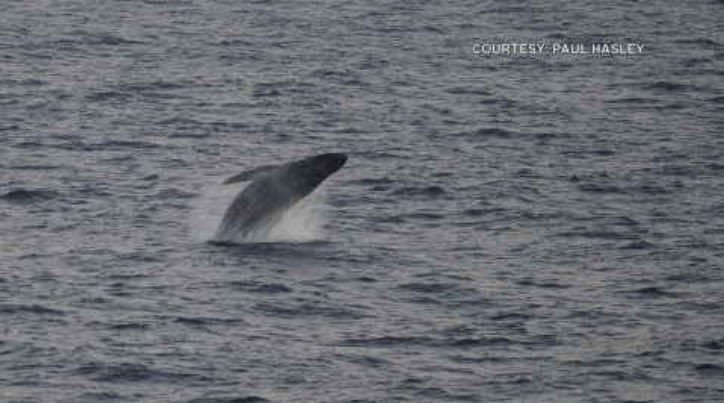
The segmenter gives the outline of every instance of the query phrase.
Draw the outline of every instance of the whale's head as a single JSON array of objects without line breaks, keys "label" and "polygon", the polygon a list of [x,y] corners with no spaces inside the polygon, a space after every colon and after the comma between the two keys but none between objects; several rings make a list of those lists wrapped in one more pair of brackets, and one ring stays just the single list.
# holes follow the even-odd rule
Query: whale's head
[{"label": "whale's head", "polygon": [[347,155],[340,153],[329,153],[322,154],[291,163],[287,169],[287,174],[294,177],[295,186],[301,192],[305,194],[309,193],[328,177],[337,171],[344,165],[347,160]]},{"label": "whale's head", "polygon": [[308,158],[310,164],[319,172],[328,176],[332,174],[338,170],[346,163],[347,159],[347,155],[342,153],[328,153]]}]

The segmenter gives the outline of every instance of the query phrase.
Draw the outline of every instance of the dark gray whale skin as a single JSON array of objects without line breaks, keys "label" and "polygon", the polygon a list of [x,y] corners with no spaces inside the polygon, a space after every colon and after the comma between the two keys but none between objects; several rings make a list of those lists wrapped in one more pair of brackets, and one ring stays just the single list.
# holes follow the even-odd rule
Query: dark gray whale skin
[{"label": "dark gray whale skin", "polygon": [[214,243],[234,243],[244,239],[247,235],[261,228],[270,227],[281,218],[282,213],[309,194],[327,178],[341,168],[347,160],[347,155],[340,153],[326,153],[281,165],[271,166],[265,166],[246,171],[227,179],[224,183],[228,184],[251,180],[251,183],[240,192],[228,208],[212,241]]}]

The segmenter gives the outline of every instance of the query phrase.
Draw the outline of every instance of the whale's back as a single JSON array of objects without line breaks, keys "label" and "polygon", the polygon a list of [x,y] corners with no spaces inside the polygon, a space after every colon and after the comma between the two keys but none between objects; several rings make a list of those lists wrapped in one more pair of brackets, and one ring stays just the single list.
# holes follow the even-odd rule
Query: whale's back
[{"label": "whale's back", "polygon": [[224,242],[244,241],[251,235],[274,225],[278,220],[285,209],[292,204],[292,197],[288,191],[277,178],[270,176],[252,182],[240,191],[226,211],[215,236],[214,240]]}]

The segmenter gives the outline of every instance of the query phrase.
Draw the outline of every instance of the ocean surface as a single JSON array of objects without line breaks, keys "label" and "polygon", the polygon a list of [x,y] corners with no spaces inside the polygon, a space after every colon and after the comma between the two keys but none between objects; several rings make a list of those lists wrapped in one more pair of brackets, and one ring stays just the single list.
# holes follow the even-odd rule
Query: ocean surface
[{"label": "ocean surface", "polygon": [[[722,402],[724,398],[724,6],[723,1],[390,1],[190,0],[100,1],[2,0],[0,7],[0,403],[59,402]],[[227,177],[256,166],[290,161],[325,152],[347,152],[349,162],[281,223],[275,236],[234,247],[206,243],[237,188],[218,185]],[[593,44],[604,42],[643,44],[643,51],[629,55],[552,54],[481,55],[476,45],[502,42]]]}]

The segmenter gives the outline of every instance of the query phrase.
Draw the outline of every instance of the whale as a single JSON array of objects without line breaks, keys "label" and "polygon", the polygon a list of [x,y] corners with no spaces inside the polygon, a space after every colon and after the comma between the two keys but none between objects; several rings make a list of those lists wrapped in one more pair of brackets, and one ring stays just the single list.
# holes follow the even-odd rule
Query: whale
[{"label": "whale", "polygon": [[228,185],[244,182],[251,182],[241,189],[227,209],[211,242],[221,244],[245,242],[250,240],[254,235],[271,228],[279,222],[286,211],[311,193],[326,179],[341,168],[347,160],[347,155],[342,153],[326,153],[279,165],[266,165],[247,170],[226,179],[223,184]]}]

